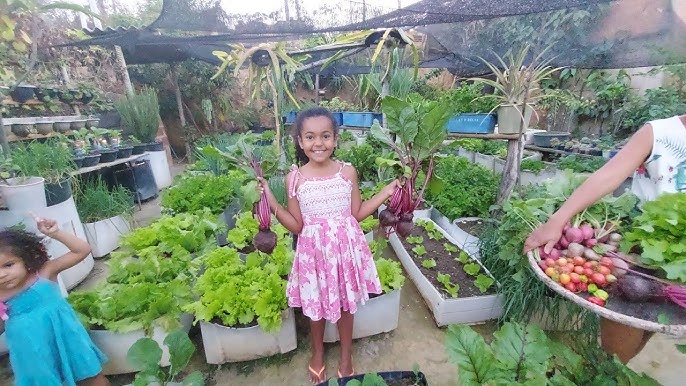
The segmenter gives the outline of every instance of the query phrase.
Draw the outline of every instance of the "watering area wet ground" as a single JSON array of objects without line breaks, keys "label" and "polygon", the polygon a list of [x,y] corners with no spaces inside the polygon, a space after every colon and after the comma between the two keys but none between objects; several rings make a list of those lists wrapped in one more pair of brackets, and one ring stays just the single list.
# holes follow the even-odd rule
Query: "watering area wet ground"
[{"label": "watering area wet ground", "polygon": [[[458,385],[457,367],[449,362],[445,347],[446,329],[437,327],[424,301],[412,282],[408,278],[401,292],[401,307],[398,328],[390,333],[354,340],[353,357],[357,373],[398,370],[411,370],[416,366],[426,375],[429,385],[436,386]],[[307,367],[310,354],[307,318],[296,312],[298,339],[298,348],[292,352],[254,361],[214,365],[206,364],[199,326],[193,326],[189,334],[197,349],[186,372],[198,370],[205,374],[207,386],[290,386],[309,385]],[[641,353],[630,362],[630,368],[650,375],[666,386],[686,386],[686,355],[677,351],[675,344],[686,344],[686,339],[677,340],[660,334],[655,334]],[[143,204],[134,214],[135,227],[146,226],[161,215],[158,197]],[[88,289],[105,280],[108,274],[105,258],[96,261],[93,271],[76,289]],[[335,376],[339,355],[339,344],[326,344],[326,360],[328,376]],[[13,384],[8,356],[0,357],[0,386]],[[489,342],[498,325],[492,321],[472,327]],[[132,382],[133,374],[108,376],[112,386],[126,385]],[[181,173],[184,165],[172,165],[172,176]],[[395,258],[394,252],[390,248],[384,252],[387,258]]]}]

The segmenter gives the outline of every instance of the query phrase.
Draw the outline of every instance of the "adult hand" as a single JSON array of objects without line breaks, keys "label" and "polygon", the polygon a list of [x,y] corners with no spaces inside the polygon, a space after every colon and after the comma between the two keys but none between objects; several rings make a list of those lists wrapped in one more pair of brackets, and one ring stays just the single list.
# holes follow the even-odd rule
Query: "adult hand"
[{"label": "adult hand", "polygon": [[549,222],[547,222],[540,226],[529,235],[525,241],[523,251],[525,253],[538,247],[543,246],[546,253],[548,253],[552,250],[554,246],[559,240],[562,235],[562,227],[556,224]]}]

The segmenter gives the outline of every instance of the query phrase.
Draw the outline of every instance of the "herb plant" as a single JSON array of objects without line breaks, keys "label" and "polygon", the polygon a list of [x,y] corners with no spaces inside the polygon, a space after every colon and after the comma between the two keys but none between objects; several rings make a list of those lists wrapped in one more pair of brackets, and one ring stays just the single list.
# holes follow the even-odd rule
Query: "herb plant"
[{"label": "herb plant", "polygon": [[138,93],[127,95],[114,105],[121,116],[122,129],[129,132],[133,132],[134,136],[143,143],[151,143],[155,141],[156,136],[159,126],[159,104],[156,92],[153,88],[146,87]]},{"label": "herb plant", "polygon": [[57,140],[51,138],[43,142],[33,141],[27,144],[23,143],[18,144],[12,151],[12,161],[18,171],[18,175],[25,177],[43,177],[47,183],[59,183],[70,177],[70,173],[76,169],[71,152],[65,144]]},{"label": "herb plant", "polygon": [[117,216],[123,215],[130,216],[133,211],[133,198],[131,192],[119,185],[115,186],[110,190],[101,178],[96,179],[85,183],[77,194],[75,202],[80,219],[85,223],[93,223]]},{"label": "herb plant", "polygon": [[535,174],[541,173],[539,172],[546,168],[546,166],[544,162],[539,160],[528,159],[522,160],[520,167],[521,171],[529,171]]},{"label": "herb plant", "polygon": [[463,158],[454,156],[448,156],[438,160],[436,167],[435,179],[440,182],[440,189],[429,189],[427,195],[427,201],[445,216],[452,220],[462,217],[486,217],[490,207],[495,201],[500,178],[490,171]]}]

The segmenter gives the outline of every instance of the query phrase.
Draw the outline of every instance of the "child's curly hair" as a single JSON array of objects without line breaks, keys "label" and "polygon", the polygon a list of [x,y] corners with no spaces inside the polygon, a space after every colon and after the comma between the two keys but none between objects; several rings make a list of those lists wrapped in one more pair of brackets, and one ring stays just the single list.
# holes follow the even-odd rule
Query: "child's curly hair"
[{"label": "child's curly hair", "polygon": [[7,229],[0,231],[0,253],[11,254],[21,259],[29,273],[37,272],[49,259],[47,251],[40,237],[32,233],[24,231]]}]

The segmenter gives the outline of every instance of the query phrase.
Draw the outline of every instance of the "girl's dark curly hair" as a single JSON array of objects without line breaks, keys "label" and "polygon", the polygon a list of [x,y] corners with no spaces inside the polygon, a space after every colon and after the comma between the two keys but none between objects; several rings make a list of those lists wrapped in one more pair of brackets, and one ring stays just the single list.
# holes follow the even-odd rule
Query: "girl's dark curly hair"
[{"label": "girl's dark curly hair", "polygon": [[29,273],[36,273],[49,259],[47,251],[40,237],[32,233],[24,231],[7,229],[0,231],[0,253],[9,254],[13,255],[21,259]]},{"label": "girl's dark curly hair", "polygon": [[330,120],[335,137],[338,137],[339,132],[339,128],[336,120],[330,111],[323,107],[314,107],[300,111],[297,115],[296,120],[293,126],[292,137],[294,142],[297,165],[301,166],[309,162],[309,158],[308,158],[299,144],[298,139],[301,135],[303,122],[308,118],[317,117],[325,117]]}]

